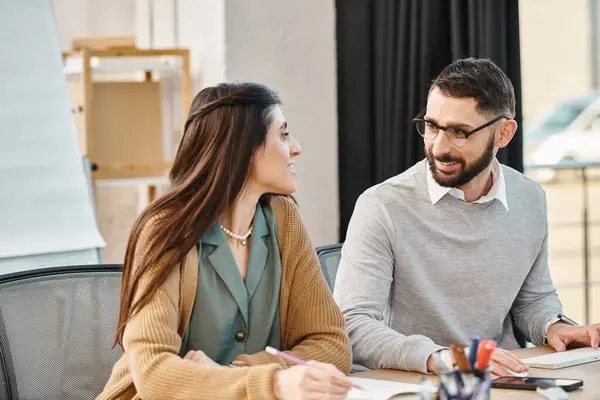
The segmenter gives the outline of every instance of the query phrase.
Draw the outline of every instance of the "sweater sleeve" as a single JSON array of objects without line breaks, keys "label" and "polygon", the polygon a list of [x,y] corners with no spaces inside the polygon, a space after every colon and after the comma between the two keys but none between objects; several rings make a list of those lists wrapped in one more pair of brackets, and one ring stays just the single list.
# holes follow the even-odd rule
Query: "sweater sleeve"
[{"label": "sweater sleeve", "polygon": [[[284,268],[281,296],[289,297],[286,313],[285,324],[282,334],[283,350],[303,360],[314,360],[335,365],[339,370],[346,374],[350,372],[352,361],[351,347],[341,311],[335,302],[322,272],[319,260],[310,240],[296,204],[287,198],[278,199],[274,206],[282,243],[280,244],[282,261]],[[255,354],[238,356],[239,360],[255,365],[275,362],[283,366],[288,366],[285,362],[264,352]]]},{"label": "sweater sleeve", "polygon": [[[231,368],[207,366],[183,359],[178,355],[181,344],[181,338],[177,331],[180,313],[179,306],[179,268],[175,268],[146,305],[130,319],[126,326],[123,337],[123,347],[134,385],[140,397],[146,400],[159,399],[236,399],[274,399],[272,386],[274,373],[280,367],[275,364],[256,367]],[[147,288],[150,276],[143,276],[135,295],[136,298]],[[136,251],[136,257],[142,252]]]},{"label": "sweater sleeve", "polygon": [[[535,345],[540,346],[544,344],[545,340],[545,325],[554,317],[562,313],[562,306],[557,294],[551,278],[548,263],[548,228],[546,223],[545,233],[542,240],[538,254],[514,302],[512,309],[516,325]],[[544,215],[546,218],[546,205],[544,196]]]},{"label": "sweater sleeve", "polygon": [[391,288],[394,278],[394,259],[393,246],[395,239],[395,232],[389,214],[375,194],[366,191],[358,200],[350,222],[346,239],[342,251],[342,256],[337,276],[334,295],[344,314],[352,343],[355,362],[372,369],[398,369],[427,373],[427,361],[434,352],[444,349],[424,335],[405,335],[389,327],[384,320],[385,312],[389,304]]}]

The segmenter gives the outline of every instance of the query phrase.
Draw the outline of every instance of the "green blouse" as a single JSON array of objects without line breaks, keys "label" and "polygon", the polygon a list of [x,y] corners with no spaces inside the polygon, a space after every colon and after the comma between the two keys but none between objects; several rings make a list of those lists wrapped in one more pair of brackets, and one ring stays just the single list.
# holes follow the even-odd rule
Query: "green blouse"
[{"label": "green blouse", "polygon": [[275,216],[270,206],[262,206],[258,203],[253,221],[253,230],[249,242],[250,250],[246,280],[242,280],[226,236],[218,223],[202,237],[198,245],[199,257],[199,269],[197,290],[190,322],[183,341],[181,351],[182,357],[190,350],[201,350],[217,363],[224,365],[231,363],[239,354],[253,354],[264,350],[265,346],[280,347],[281,338],[279,316],[279,301],[281,278],[281,264],[276,232]]}]

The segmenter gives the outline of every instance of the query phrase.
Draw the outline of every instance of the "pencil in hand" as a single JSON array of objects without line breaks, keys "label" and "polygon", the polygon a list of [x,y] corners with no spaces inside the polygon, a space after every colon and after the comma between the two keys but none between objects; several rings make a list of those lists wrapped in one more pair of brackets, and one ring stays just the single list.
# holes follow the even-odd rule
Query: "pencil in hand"
[{"label": "pencil in hand", "polygon": [[[299,358],[287,353],[278,350],[272,347],[268,346],[264,349],[268,353],[278,357],[284,360],[298,365],[302,365],[314,368],[318,368],[316,366],[309,363]],[[358,385],[348,379],[344,379],[334,376],[334,379],[344,386],[360,390],[364,390]]]}]

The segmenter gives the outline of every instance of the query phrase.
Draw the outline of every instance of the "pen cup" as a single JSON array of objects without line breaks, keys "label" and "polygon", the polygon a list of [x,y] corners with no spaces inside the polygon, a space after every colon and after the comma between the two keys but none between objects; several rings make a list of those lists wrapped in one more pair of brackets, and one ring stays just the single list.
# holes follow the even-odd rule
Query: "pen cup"
[{"label": "pen cup", "polygon": [[[494,340],[483,340],[478,336],[471,336],[471,344],[467,349],[465,345],[459,344],[451,344],[449,351],[444,350],[436,352],[431,356],[437,368],[439,375],[438,400],[488,400],[490,395],[491,381],[489,377],[491,371],[490,362],[491,356],[497,345]],[[484,367],[479,371],[478,367]]]},{"label": "pen cup", "polygon": [[468,373],[461,373],[454,371],[440,375],[437,399],[442,400],[489,400],[489,390],[491,385],[491,381],[488,376],[490,369],[487,370]]}]

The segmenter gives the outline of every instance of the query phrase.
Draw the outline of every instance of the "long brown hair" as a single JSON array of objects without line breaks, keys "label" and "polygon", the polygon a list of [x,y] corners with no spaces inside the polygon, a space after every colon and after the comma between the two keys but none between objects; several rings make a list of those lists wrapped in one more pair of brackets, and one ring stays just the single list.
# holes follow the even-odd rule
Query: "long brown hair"
[{"label": "long brown hair", "polygon": [[[187,253],[192,249],[223,213],[232,208],[248,181],[252,158],[256,151],[265,145],[267,131],[270,124],[270,113],[273,107],[280,104],[280,99],[273,91],[263,85],[252,83],[226,83],[203,89],[193,100],[170,175],[171,184],[168,192],[147,207],[136,220],[128,242],[123,268],[120,309],[115,344],[122,345],[123,332],[128,321],[147,304],[172,271],[183,261]],[[136,293],[141,278],[152,267],[152,274],[144,293]],[[139,243],[141,234],[150,227],[152,231],[147,243]],[[146,251],[139,251],[142,246]]]}]

